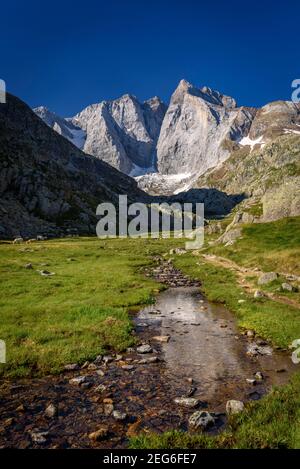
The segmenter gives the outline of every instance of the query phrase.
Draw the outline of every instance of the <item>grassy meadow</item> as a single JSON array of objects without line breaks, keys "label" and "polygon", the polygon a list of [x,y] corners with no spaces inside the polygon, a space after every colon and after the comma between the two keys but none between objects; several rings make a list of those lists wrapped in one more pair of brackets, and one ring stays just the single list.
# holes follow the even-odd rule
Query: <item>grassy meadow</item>
[{"label": "grassy meadow", "polygon": [[[153,256],[167,254],[172,247],[183,247],[184,240],[178,239],[149,240],[145,239],[123,239],[101,240],[94,238],[73,238],[36,243],[29,245],[13,245],[7,242],[0,243],[0,266],[1,288],[0,311],[0,338],[7,342],[7,365],[0,364],[0,371],[3,377],[22,377],[38,376],[61,371],[65,364],[75,362],[81,363],[104,352],[123,350],[134,343],[130,311],[138,309],[141,305],[153,302],[156,295],[163,286],[142,274],[145,268],[153,263]],[[201,254],[213,254],[227,258],[243,266],[299,275],[300,217],[264,224],[245,225],[243,229],[243,236],[232,246],[209,246],[207,241],[203,250],[172,256],[175,266],[191,276],[201,279],[203,291],[209,300],[226,304],[236,317],[240,327],[252,329],[275,345],[287,348],[294,339],[300,338],[300,311],[298,307],[263,298],[254,299],[253,294],[247,294],[237,280],[236,274],[230,269],[213,265],[203,258]],[[288,386],[277,389],[260,401],[248,404],[242,414],[230,417],[226,430],[218,435],[192,434],[175,431],[162,434],[143,434],[130,440],[130,447],[138,448],[300,448],[300,373],[297,373]],[[264,288],[277,292],[279,280]],[[38,270],[47,270],[56,274],[48,277],[41,276]],[[299,293],[291,293],[292,298],[299,298]],[[24,268],[27,263],[32,263],[32,269]],[[205,240],[213,240],[213,235]]]},{"label": "grassy meadow", "polygon": [[[0,364],[0,373],[14,377],[39,375],[59,372],[65,364],[75,362],[81,363],[111,349],[119,352],[133,343],[132,327],[128,312],[136,307],[153,301],[155,294],[161,286],[143,275],[142,270],[152,262],[152,256],[165,252],[166,246],[178,245],[178,240],[114,239],[105,241],[94,238],[73,238],[36,243],[15,245],[4,242],[0,244],[0,269],[1,287],[0,310],[0,338],[6,342],[7,354],[7,364]],[[56,274],[48,277],[41,276],[38,270],[46,270]],[[32,269],[25,269],[27,263],[32,263]]]}]

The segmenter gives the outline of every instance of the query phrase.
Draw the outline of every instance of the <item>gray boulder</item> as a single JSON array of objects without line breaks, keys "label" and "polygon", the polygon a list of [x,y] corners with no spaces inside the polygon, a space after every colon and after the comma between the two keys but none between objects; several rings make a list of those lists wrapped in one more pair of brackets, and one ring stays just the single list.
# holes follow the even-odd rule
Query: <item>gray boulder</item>
[{"label": "gray boulder", "polygon": [[269,272],[261,275],[258,280],[258,285],[263,285],[268,284],[277,279],[278,278],[278,274],[274,272]]},{"label": "gray boulder", "polygon": [[197,411],[193,413],[189,419],[189,426],[193,429],[198,430],[198,429],[202,430],[206,430],[207,428],[212,427],[215,423],[215,419],[209,412],[205,411]]}]

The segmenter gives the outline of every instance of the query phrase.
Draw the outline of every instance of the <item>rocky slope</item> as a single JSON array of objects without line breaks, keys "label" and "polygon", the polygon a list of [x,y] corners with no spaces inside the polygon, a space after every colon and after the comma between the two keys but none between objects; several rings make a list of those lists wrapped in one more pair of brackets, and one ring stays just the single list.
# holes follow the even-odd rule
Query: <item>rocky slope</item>
[{"label": "rocky slope", "polygon": [[[215,188],[230,194],[244,194],[249,199],[245,204],[249,206],[256,204],[262,206],[262,220],[271,221],[287,216],[295,216],[300,214],[300,135],[294,134],[288,134],[279,137],[267,144],[252,147],[248,145],[241,148],[237,148],[225,162],[200,177],[195,185],[200,188],[206,187]],[[271,132],[269,127],[266,132]]]},{"label": "rocky slope", "polygon": [[89,106],[72,118],[64,119],[42,107],[35,109],[36,114],[40,117],[50,126],[85,152],[105,161],[126,174],[137,175],[156,171],[156,145],[166,108],[157,96],[141,104],[134,96],[125,95],[120,98],[112,101],[106,101]]},{"label": "rocky slope", "polygon": [[[55,235],[66,233],[95,233],[96,218],[95,213],[96,206],[103,201],[116,201],[119,194],[127,194],[130,200],[142,199],[147,196],[138,189],[135,181],[99,159],[87,155],[44,123],[27,105],[15,97],[7,95],[7,104],[0,106],[0,161],[1,165],[0,180],[0,238],[8,238],[19,236],[30,237],[38,234]],[[61,125],[62,132],[66,131],[64,121]],[[73,129],[72,124],[66,130]]]}]

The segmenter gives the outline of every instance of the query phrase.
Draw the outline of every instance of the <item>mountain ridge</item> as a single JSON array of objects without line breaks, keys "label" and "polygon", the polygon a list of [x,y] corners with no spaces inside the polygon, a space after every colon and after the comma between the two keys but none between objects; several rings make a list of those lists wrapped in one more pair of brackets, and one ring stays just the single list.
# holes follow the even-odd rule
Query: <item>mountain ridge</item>
[{"label": "mountain ridge", "polygon": [[179,83],[171,98],[168,107],[157,96],[141,103],[133,94],[126,94],[114,100],[104,101],[88,106],[73,117],[65,119],[40,107],[34,111],[51,127],[84,151],[104,160],[121,171],[133,177],[138,177],[138,183],[142,189],[151,192],[154,184],[158,193],[163,194],[165,182],[169,182],[169,192],[178,193],[184,187],[192,187],[194,182],[202,175],[226,161],[234,150],[248,145],[252,148],[262,147],[287,132],[295,133],[300,130],[300,105],[285,101],[275,101],[260,108],[245,106],[238,106],[234,98],[223,94],[206,86],[199,88],[183,79]]}]

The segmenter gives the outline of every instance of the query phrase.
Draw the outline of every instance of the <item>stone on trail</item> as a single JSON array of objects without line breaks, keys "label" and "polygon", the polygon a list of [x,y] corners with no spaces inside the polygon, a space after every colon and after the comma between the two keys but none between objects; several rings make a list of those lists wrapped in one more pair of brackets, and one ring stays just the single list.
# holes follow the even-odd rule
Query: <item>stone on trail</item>
[{"label": "stone on trail", "polygon": [[269,272],[261,275],[258,280],[258,285],[262,285],[270,283],[278,278],[278,274],[274,272]]},{"label": "stone on trail", "polygon": [[200,402],[198,399],[190,397],[179,397],[174,399],[174,402],[179,405],[182,406],[189,408],[193,408],[197,407],[200,403]]},{"label": "stone on trail", "polygon": [[292,285],[288,283],[282,283],[281,287],[283,291],[294,292],[298,290]]},{"label": "stone on trail", "polygon": [[228,400],[226,404],[226,410],[227,414],[236,414],[242,412],[244,409],[244,404],[242,401],[234,400]]},{"label": "stone on trail", "polygon": [[136,348],[137,353],[141,354],[152,353],[153,349],[152,348],[149,344],[145,344],[140,346]]},{"label": "stone on trail", "polygon": [[261,298],[265,297],[264,291],[263,293],[261,290],[256,290],[254,293],[254,298]]},{"label": "stone on trail", "polygon": [[196,429],[205,430],[215,424],[215,419],[209,412],[205,411],[197,411],[193,413],[189,419],[189,426],[193,429],[198,430]]}]

